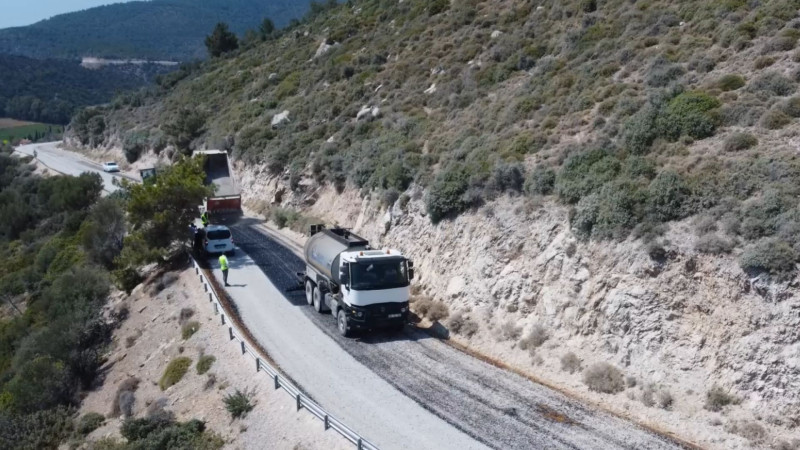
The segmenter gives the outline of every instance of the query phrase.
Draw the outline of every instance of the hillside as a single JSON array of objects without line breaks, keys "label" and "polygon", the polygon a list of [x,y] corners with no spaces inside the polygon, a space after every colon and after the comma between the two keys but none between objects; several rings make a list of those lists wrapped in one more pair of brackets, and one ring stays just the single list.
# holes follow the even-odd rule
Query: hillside
[{"label": "hillside", "polygon": [[283,0],[153,0],[113,4],[56,16],[29,26],[11,28],[0,30],[0,52],[37,58],[64,58],[73,59],[85,56],[126,59],[134,58],[156,60],[185,61],[206,56],[203,40],[218,21],[227,22],[235,33],[242,34],[248,29],[257,29],[262,20],[268,17],[279,27],[285,26],[291,20],[301,17],[308,9],[309,1]]},{"label": "hillside", "polygon": [[96,69],[85,69],[78,61],[56,60],[42,60],[0,54],[0,117],[6,116],[18,119],[60,124],[66,124],[77,108],[110,102],[120,91],[132,90],[149,84],[154,81],[156,76],[175,69],[173,67],[150,64],[133,64],[111,65]]},{"label": "hillside", "polygon": [[[446,305],[452,316],[443,322],[453,339],[617,412],[715,449],[789,444],[800,418],[797,289],[800,169],[795,150],[800,132],[800,100],[797,96],[800,26],[797,1],[744,2],[612,1],[361,1],[335,8],[233,58],[207,61],[163,94],[137,97],[135,106],[87,111],[73,119],[71,142],[115,153],[142,136],[162,136],[171,144],[158,155],[164,161],[195,148],[227,148],[234,155],[249,206],[287,223],[285,208],[355,228],[380,244],[399,247],[417,261],[420,297]],[[609,391],[587,387],[581,371],[603,361],[620,368],[631,384]],[[100,117],[107,126],[95,134],[85,124]]]}]

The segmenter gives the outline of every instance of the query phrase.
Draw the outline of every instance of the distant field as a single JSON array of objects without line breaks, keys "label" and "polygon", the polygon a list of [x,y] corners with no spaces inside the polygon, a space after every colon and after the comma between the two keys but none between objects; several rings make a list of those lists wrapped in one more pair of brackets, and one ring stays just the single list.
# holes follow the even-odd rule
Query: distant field
[{"label": "distant field", "polygon": [[49,133],[54,134],[59,134],[63,132],[63,127],[59,125],[52,125],[48,124],[27,122],[6,118],[0,118],[0,142],[5,141],[12,142],[19,139],[25,139],[29,138],[33,140],[43,137]]},{"label": "distant field", "polygon": [[0,129],[19,127],[29,125],[33,125],[33,122],[27,122],[9,118],[0,118]]}]

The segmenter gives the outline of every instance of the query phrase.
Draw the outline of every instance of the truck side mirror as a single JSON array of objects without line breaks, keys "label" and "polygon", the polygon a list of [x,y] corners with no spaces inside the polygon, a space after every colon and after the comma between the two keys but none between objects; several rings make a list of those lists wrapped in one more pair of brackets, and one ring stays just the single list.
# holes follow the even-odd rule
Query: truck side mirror
[{"label": "truck side mirror", "polygon": [[345,265],[340,266],[339,277],[342,285],[346,285],[350,283],[349,274],[349,265]]},{"label": "truck side mirror", "polygon": [[413,279],[415,275],[415,270],[413,268],[409,268],[408,273],[409,280]]}]

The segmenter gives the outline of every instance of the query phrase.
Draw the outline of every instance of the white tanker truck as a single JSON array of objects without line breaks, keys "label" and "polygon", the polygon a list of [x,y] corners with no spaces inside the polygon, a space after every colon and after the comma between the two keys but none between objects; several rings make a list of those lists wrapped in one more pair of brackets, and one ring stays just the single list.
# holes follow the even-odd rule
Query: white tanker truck
[{"label": "white tanker truck", "polygon": [[310,231],[311,236],[304,246],[305,272],[297,273],[304,285],[307,302],[319,312],[330,310],[337,322],[337,327],[342,336],[350,336],[353,330],[362,329],[389,328],[400,332],[407,322],[409,309],[410,281],[414,276],[413,263],[396,250],[379,250],[371,248],[368,241],[343,228],[326,229],[324,225],[312,225]]}]

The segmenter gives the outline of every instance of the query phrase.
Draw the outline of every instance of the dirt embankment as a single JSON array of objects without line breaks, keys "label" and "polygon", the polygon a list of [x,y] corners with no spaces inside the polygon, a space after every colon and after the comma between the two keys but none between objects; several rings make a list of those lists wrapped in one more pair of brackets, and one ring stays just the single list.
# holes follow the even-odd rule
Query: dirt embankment
[{"label": "dirt embankment", "polygon": [[[127,309],[128,317],[115,332],[103,385],[87,395],[82,404],[80,413],[97,412],[107,416],[105,424],[88,436],[90,441],[106,438],[120,438],[119,429],[124,417],[113,417],[112,408],[122,383],[134,377],[140,381],[134,392],[132,406],[129,398],[122,401],[124,409],[129,407],[133,417],[143,417],[157,404],[174,413],[178,421],[197,419],[205,421],[208,428],[223,438],[228,448],[320,449],[351,449],[351,445],[336,433],[324,431],[322,424],[307,412],[296,412],[294,401],[281,391],[275,391],[270,379],[256,375],[253,361],[242,356],[237,346],[228,340],[226,331],[215,316],[194,270],[189,269],[161,277],[150,285],[137,287],[130,296],[121,295],[111,301],[107,308],[116,311]],[[232,420],[223,403],[223,398],[236,390],[254,390],[255,408],[243,419]],[[158,384],[169,362],[178,357],[188,357],[193,361],[186,375],[176,384],[162,391]],[[207,373],[199,375],[195,367],[201,355],[216,358]],[[184,324],[197,329],[186,339],[181,335]]]},{"label": "dirt embankment", "polygon": [[[454,220],[432,225],[426,216],[422,192],[416,192],[404,208],[398,203],[387,210],[378,199],[362,199],[354,189],[340,193],[307,182],[304,192],[293,193],[264,169],[250,166],[239,173],[246,204],[259,211],[269,204],[293,207],[325,221],[351,227],[377,245],[399,248],[416,262],[418,295],[446,303],[451,317],[440,321],[451,330],[451,339],[558,388],[627,417],[676,434],[711,448],[768,447],[800,439],[800,345],[798,339],[800,298],[796,284],[775,285],[747,277],[739,267],[735,255],[716,258],[696,253],[690,219],[672,225],[666,236],[669,243],[663,258],[651,258],[643,242],[631,239],[621,242],[580,242],[569,229],[568,210],[547,199],[531,200],[505,197]],[[591,391],[584,382],[585,368],[605,361],[620,369],[628,387],[616,395]],[[718,406],[714,392],[731,394],[732,405]],[[570,372],[562,361],[570,353],[576,356],[578,370]],[[476,324],[454,332],[453,317]]]}]

